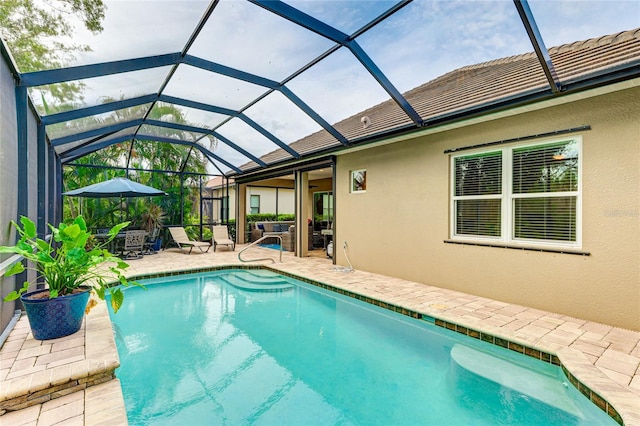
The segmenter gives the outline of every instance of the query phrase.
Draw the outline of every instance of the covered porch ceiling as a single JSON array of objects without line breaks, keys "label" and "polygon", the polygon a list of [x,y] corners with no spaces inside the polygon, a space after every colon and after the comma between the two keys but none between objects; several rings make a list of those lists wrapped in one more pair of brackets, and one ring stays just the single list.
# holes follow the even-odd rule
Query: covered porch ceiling
[{"label": "covered porch ceiling", "polygon": [[[78,29],[79,39],[93,50],[76,58],[71,67],[15,74],[18,86],[26,87],[46,129],[47,137],[64,165],[112,145],[145,141],[188,145],[200,151],[219,175],[236,176],[398,134],[420,130],[439,122],[424,114],[425,99],[406,96],[412,89],[462,67],[531,52],[540,83],[520,92],[502,93],[497,85],[490,104],[454,107],[447,115],[458,121],[497,109],[555,97],[640,76],[639,54],[630,60],[592,67],[589,63],[571,76],[558,70],[548,47],[624,31],[640,26],[640,3],[633,1],[544,1],[540,0],[486,1],[392,0],[375,1],[327,1],[217,0],[144,2],[108,1],[103,33],[93,36]],[[75,82],[84,84],[84,98],[60,112],[48,113],[41,86]],[[368,117],[358,115],[372,106],[385,104],[385,129],[366,132]],[[179,108],[187,119],[184,123],[153,112],[169,105]],[[357,132],[334,125],[358,114]],[[320,144],[294,144],[312,133]]]}]

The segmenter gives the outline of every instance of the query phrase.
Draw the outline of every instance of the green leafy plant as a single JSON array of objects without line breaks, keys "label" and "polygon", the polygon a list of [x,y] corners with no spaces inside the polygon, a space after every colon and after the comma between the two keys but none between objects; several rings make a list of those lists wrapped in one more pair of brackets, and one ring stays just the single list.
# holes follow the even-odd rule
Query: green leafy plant
[{"label": "green leafy plant", "polygon": [[[0,246],[0,253],[15,253],[32,262],[35,267],[25,267],[22,262],[16,262],[4,275],[11,276],[27,270],[36,270],[39,277],[43,277],[47,284],[50,298],[74,294],[81,285],[90,285],[99,298],[104,300],[107,290],[111,296],[110,303],[113,311],[117,312],[123,302],[124,294],[120,288],[107,285],[116,279],[122,286],[139,285],[136,281],[129,282],[122,273],[130,265],[113,255],[105,248],[129,222],[120,223],[110,229],[107,239],[99,243],[92,239],[82,216],[78,216],[71,224],[61,223],[57,228],[49,224],[53,236],[49,242],[37,237],[36,227],[33,221],[23,215],[20,220],[22,226],[12,221],[21,239],[13,246]],[[23,287],[8,294],[3,300],[9,301],[18,299],[33,283],[25,281]],[[108,263],[107,268],[101,267],[104,262]]]},{"label": "green leafy plant", "polygon": [[142,214],[142,226],[147,232],[151,233],[154,228],[161,228],[163,227],[166,216],[161,207],[155,204],[150,204],[147,211]]}]

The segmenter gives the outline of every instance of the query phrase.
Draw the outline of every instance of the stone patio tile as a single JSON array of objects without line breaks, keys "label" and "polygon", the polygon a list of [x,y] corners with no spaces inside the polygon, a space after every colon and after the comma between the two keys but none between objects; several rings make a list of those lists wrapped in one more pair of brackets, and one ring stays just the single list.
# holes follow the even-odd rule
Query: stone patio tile
[{"label": "stone patio tile", "polygon": [[588,359],[591,364],[595,365],[595,364],[599,358],[599,356],[588,354],[589,353],[584,353],[584,354]]},{"label": "stone patio tile", "polygon": [[[535,322],[525,325],[518,329],[519,334],[525,334],[531,336],[535,338],[540,338],[544,336],[550,332],[547,328],[539,326]],[[509,327],[510,323],[506,326]]]},{"label": "stone patio tile", "polygon": [[45,355],[39,356],[36,365],[45,365],[50,364],[55,365],[59,365],[61,361],[64,362],[71,358],[78,357],[84,357],[84,346],[76,346],[71,348],[49,353]]},{"label": "stone patio tile", "polygon": [[602,354],[596,364],[598,367],[612,370],[630,377],[636,373],[640,364],[640,359],[617,351],[609,348]]},{"label": "stone patio tile", "polygon": [[29,333],[24,337],[27,337],[26,340],[23,340],[23,344],[21,349],[25,349],[37,347],[41,346],[44,344],[50,344],[51,341],[46,342],[34,339],[31,333]]},{"label": "stone patio tile", "polygon": [[611,333],[605,336],[603,340],[610,342],[612,348],[618,351],[623,352],[629,354],[634,350],[636,346],[635,342],[623,336],[612,334]]},{"label": "stone patio tile", "polygon": [[61,351],[79,347],[83,347],[85,343],[85,339],[83,335],[77,337],[76,338],[74,334],[74,338],[54,343],[52,346],[51,351],[53,353]]},{"label": "stone patio tile", "polygon": [[555,329],[561,324],[564,322],[562,321],[548,316],[544,316],[544,317],[532,321],[532,324],[541,327],[545,328],[550,330]]},{"label": "stone patio tile", "polygon": [[[529,321],[517,319],[505,325],[504,327],[509,330],[517,331],[521,331],[525,333],[528,331],[522,330],[528,326],[532,327],[536,327],[537,326],[532,326]],[[549,331],[546,329],[544,329],[544,333],[546,333]]]},{"label": "stone patio tile", "polygon": [[77,416],[82,415],[84,411],[84,392],[74,392],[74,393],[43,403],[39,419],[39,423],[48,424],[52,425],[57,423],[69,421]]},{"label": "stone patio tile", "polygon": [[[7,379],[14,379],[18,377],[31,375],[46,369],[46,366],[42,365],[37,365],[39,366],[34,366],[27,368],[22,369],[18,368],[14,369],[12,368],[7,375]],[[20,361],[16,361],[15,365]],[[27,358],[30,359],[32,358]]]},{"label": "stone patio tile", "polygon": [[50,387],[51,381],[52,370],[46,370],[39,371],[31,374],[32,379],[29,387],[29,391],[32,392],[38,391],[42,389]]},{"label": "stone patio tile", "polygon": [[587,322],[580,327],[585,331],[590,331],[604,335],[608,334],[611,330],[614,327],[603,324],[592,322]]},{"label": "stone patio tile", "polygon": [[[10,371],[15,373],[17,372],[21,375],[25,374],[25,372],[33,368],[38,357],[29,357],[31,358],[16,359],[11,366]],[[38,368],[42,370],[42,367]],[[31,373],[26,373],[27,375]]]},{"label": "stone patio tile", "polygon": [[610,342],[604,342],[604,340],[605,335],[589,331],[582,333],[581,339],[582,338],[584,338],[589,339],[593,341],[601,341],[605,343],[608,347],[609,346]]},{"label": "stone patio tile", "polygon": [[463,317],[470,317],[484,320],[491,317],[491,314],[475,311],[467,312],[463,310],[451,310],[447,312],[453,315],[459,315]]},{"label": "stone patio tile", "polygon": [[585,331],[581,329],[581,327],[585,322],[586,321],[582,321],[576,322],[572,321],[566,317],[563,317],[564,322],[557,327],[557,329],[568,331],[572,331],[579,330],[584,333]]},{"label": "stone patio tile", "polygon": [[26,376],[22,376],[11,379],[2,383],[2,387],[0,387],[0,400],[11,399],[23,395],[28,391],[32,378],[30,374]]},{"label": "stone patio tile", "polygon": [[117,379],[109,382],[88,388],[85,392],[85,408],[86,422],[91,425],[102,424],[125,424],[127,420],[120,383]]},{"label": "stone patio tile", "polygon": [[18,340],[14,340],[12,341],[6,341],[0,350],[0,360],[5,359],[9,356],[15,357],[15,353],[16,353],[20,350],[22,346],[22,342]]},{"label": "stone patio tile", "polygon": [[43,344],[45,345],[40,345],[24,349],[24,348],[20,350],[16,358],[17,360],[34,357],[38,357],[50,353],[51,349],[51,344]]},{"label": "stone patio tile", "polygon": [[8,353],[9,355],[4,359],[0,360],[0,369],[11,369],[16,359],[18,352],[11,352],[13,353]]},{"label": "stone patio tile", "polygon": [[630,376],[629,376],[607,368],[602,366],[598,366],[600,370],[610,378],[616,382],[623,386],[627,386],[630,384],[631,378]]},{"label": "stone patio tile", "polygon": [[571,345],[579,336],[578,334],[572,333],[567,332],[563,330],[555,329],[546,334],[542,336],[540,340],[545,342],[554,343],[567,347]]},{"label": "stone patio tile", "polygon": [[501,327],[515,320],[512,318],[501,316],[495,315],[488,318],[487,318],[483,321],[483,325],[485,324],[489,326],[494,326]]},{"label": "stone patio tile", "polygon": [[51,377],[51,382],[53,386],[59,385],[68,382],[71,377],[71,364],[67,364],[51,369],[52,374]]},{"label": "stone patio tile", "polygon": [[586,354],[588,354],[596,357],[596,359],[602,355],[606,349],[606,345],[604,348],[601,344],[603,342],[595,341],[589,341],[586,339],[580,339],[571,344],[571,348],[579,350]]},{"label": "stone patio tile", "polygon": [[0,417],[2,426],[27,426],[36,425],[40,412],[40,405],[36,405],[22,410],[7,413]]},{"label": "stone patio tile", "polygon": [[532,322],[544,316],[544,314],[530,311],[529,309],[519,312],[515,315],[516,318],[524,320],[528,320]]},{"label": "stone patio tile", "polygon": [[495,313],[503,315],[514,316],[518,313],[523,311],[527,308],[522,306],[516,305],[508,305],[496,310],[495,309]]}]

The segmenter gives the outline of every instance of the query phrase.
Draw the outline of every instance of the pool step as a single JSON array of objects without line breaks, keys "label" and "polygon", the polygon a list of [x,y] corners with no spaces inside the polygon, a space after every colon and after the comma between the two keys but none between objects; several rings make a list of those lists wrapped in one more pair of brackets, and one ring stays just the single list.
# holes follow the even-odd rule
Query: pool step
[{"label": "pool step", "polygon": [[247,291],[264,292],[275,292],[291,290],[294,286],[284,279],[277,277],[262,276],[249,273],[238,273],[231,277],[224,276],[220,278],[226,283],[236,288]]},{"label": "pool step", "polygon": [[465,371],[502,386],[516,391],[528,397],[577,417],[582,417],[572,400],[567,394],[562,384],[557,377],[547,375],[532,371],[526,368],[487,353],[459,344],[455,344],[450,353],[453,363]]}]

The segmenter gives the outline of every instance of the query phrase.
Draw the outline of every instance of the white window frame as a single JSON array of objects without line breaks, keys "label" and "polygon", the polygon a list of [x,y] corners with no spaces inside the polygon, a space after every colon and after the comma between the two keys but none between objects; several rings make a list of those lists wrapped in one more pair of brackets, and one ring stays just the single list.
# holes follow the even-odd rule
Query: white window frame
[{"label": "white window frame", "polygon": [[[582,248],[582,177],[583,167],[582,136],[574,136],[574,137],[526,143],[502,147],[494,146],[462,153],[450,156],[450,239],[463,242],[494,243],[518,246],[543,246],[551,248],[561,248],[565,247]],[[523,148],[549,145],[572,141],[577,142],[578,160],[577,164],[578,172],[578,183],[576,191],[521,194],[514,194],[512,189],[513,181],[513,150]],[[576,197],[576,241],[546,240],[515,238],[515,199],[535,198],[542,197]],[[473,196],[455,196],[456,173],[455,164],[456,158],[502,151],[502,189],[500,194]],[[493,237],[489,236],[456,234],[456,201],[468,199],[497,199],[501,199],[501,237]]]},{"label": "white window frame", "polygon": [[[360,169],[356,170],[352,170],[350,173],[350,193],[366,193],[366,178],[367,170],[365,169]],[[355,183],[354,185],[356,173],[357,174],[363,174],[365,181],[365,189],[357,189]]]}]

